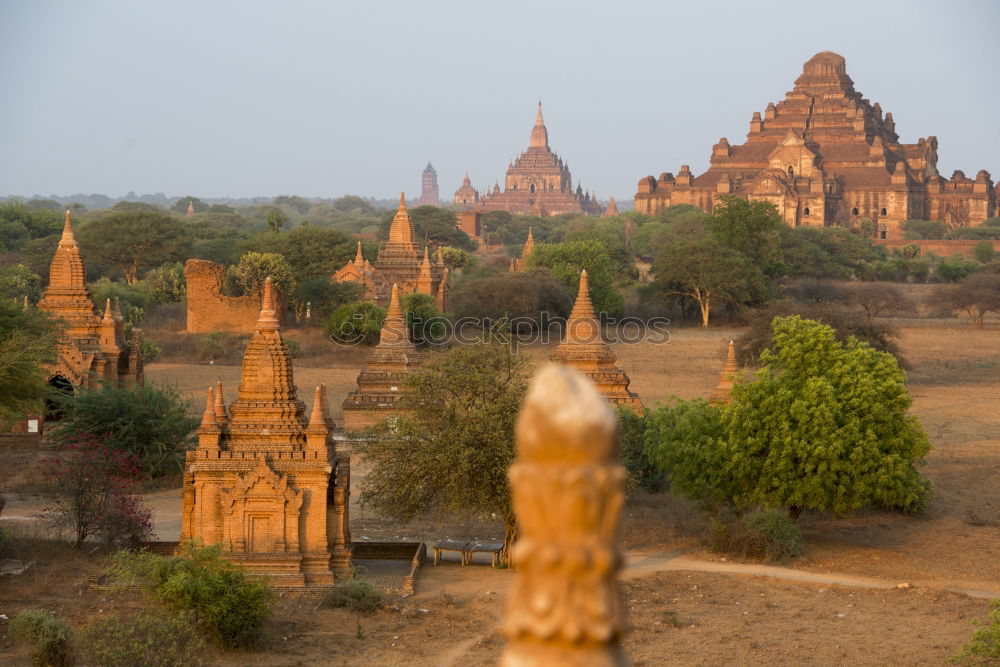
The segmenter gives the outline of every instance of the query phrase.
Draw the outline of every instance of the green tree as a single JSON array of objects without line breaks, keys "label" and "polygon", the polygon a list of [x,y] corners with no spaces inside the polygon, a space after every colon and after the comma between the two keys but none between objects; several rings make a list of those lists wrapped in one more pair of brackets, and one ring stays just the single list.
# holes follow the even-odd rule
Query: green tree
[{"label": "green tree", "polygon": [[947,226],[939,222],[927,220],[908,219],[900,223],[900,228],[903,232],[903,239],[943,239],[948,230]]},{"label": "green tree", "polygon": [[[405,415],[377,426],[368,437],[356,442],[355,449],[373,466],[362,484],[361,500],[383,514],[407,521],[428,511],[481,517],[500,516],[505,528],[505,545],[510,546],[516,536],[516,521],[512,507],[507,471],[515,456],[514,431],[517,415],[527,387],[526,361],[502,345],[479,344],[454,348],[426,362],[406,380]],[[507,559],[509,548],[503,551]]]},{"label": "green tree", "polygon": [[289,222],[289,218],[279,208],[270,207],[267,212],[266,217],[266,221],[268,226],[272,232],[276,233],[280,232],[281,228]]},{"label": "green tree", "polygon": [[374,212],[374,208],[365,200],[355,195],[345,195],[334,200],[332,204],[333,208],[339,211],[350,212],[361,214],[365,214]]},{"label": "green tree", "polygon": [[959,310],[965,312],[971,319],[975,328],[980,329],[984,328],[984,318],[989,312],[1000,313],[1000,274],[983,272],[978,272],[966,278],[961,284],[943,287],[939,288],[930,298],[931,303],[940,308],[950,311]]},{"label": "green tree", "polygon": [[780,215],[774,205],[765,201],[752,201],[735,196],[723,195],[708,218],[707,225],[710,235],[720,244],[730,248],[746,256],[768,276],[776,276],[780,271],[781,265],[780,230],[783,225]]},{"label": "green tree", "polygon": [[624,310],[624,299],[614,286],[614,267],[606,249],[601,242],[594,240],[586,240],[551,244],[538,244],[526,262],[529,267],[545,267],[559,280],[563,283],[574,297],[578,289],[581,271],[586,269],[593,303],[596,311],[606,313],[611,316],[620,316]]},{"label": "green tree", "polygon": [[298,318],[303,318],[308,304],[312,319],[316,322],[320,322],[328,316],[336,307],[349,303],[358,302],[363,296],[364,288],[360,284],[349,281],[333,281],[329,275],[320,275],[316,276],[308,276],[298,281],[291,297],[292,305]]},{"label": "green tree", "polygon": [[118,267],[129,284],[135,284],[141,272],[161,265],[166,262],[182,261],[186,259],[190,246],[190,239],[182,222],[159,210],[149,210],[145,208],[135,208],[116,211],[91,221],[80,229],[77,234],[84,257]]},{"label": "green tree", "polygon": [[5,298],[0,298],[0,418],[14,418],[39,407],[39,402],[51,394],[45,381],[47,376],[46,366],[56,361],[60,324],[51,320],[44,312],[31,308],[24,310],[21,305]]},{"label": "green tree", "polygon": [[295,195],[280,195],[272,201],[277,206],[287,206],[297,211],[300,215],[304,215],[313,206],[312,202],[305,198]]},{"label": "green tree", "polygon": [[456,318],[469,318],[488,319],[495,323],[506,317],[513,322],[541,322],[544,312],[551,318],[564,318],[568,316],[573,304],[572,294],[567,286],[544,268],[533,268],[526,271],[513,273],[506,272],[465,282],[451,292],[451,309]]},{"label": "green tree", "polygon": [[26,296],[29,303],[36,303],[42,296],[42,278],[25,265],[20,263],[0,266],[0,297],[21,302]]},{"label": "green tree", "polygon": [[290,272],[297,282],[311,276],[329,276],[355,256],[357,243],[340,232],[332,229],[303,224],[285,234],[261,233],[243,242],[240,247],[245,251],[280,254],[287,261]]},{"label": "green tree", "polygon": [[290,266],[283,256],[275,253],[269,253],[247,252],[242,255],[237,265],[230,268],[230,273],[237,283],[245,292],[259,297],[262,293],[266,279],[270,276],[274,288],[283,296],[291,294],[295,286],[295,282]]},{"label": "green tree", "polygon": [[931,446],[917,418],[907,413],[913,401],[905,387],[905,375],[892,356],[853,339],[839,343],[831,327],[795,316],[774,320],[774,348],[761,354],[762,367],[752,382],[737,383],[732,392],[732,401],[724,412],[726,435],[722,448],[725,461],[722,472],[730,477],[734,489],[733,500],[738,509],[756,505],[772,508],[786,507],[793,519],[806,507],[841,516],[868,505],[914,510],[926,504],[930,484],[917,470]]},{"label": "green tree", "polygon": [[401,304],[409,333],[410,339],[415,345],[425,345],[430,340],[441,340],[445,331],[444,321],[442,315],[436,308],[434,298],[429,295],[415,292],[407,294],[401,298]]},{"label": "green tree", "polygon": [[652,267],[655,278],[653,288],[660,293],[690,298],[697,304],[701,317],[702,327],[708,327],[712,308],[724,305],[741,306],[759,300],[766,289],[764,277],[755,264],[743,254],[712,239],[704,239],[665,246]]},{"label": "green tree", "polygon": [[190,444],[190,432],[197,426],[198,420],[188,416],[188,404],[175,389],[169,387],[159,388],[148,384],[130,389],[106,385],[98,389],[80,391],[59,401],[64,416],[48,434],[55,442],[68,443],[75,441],[80,433],[95,434],[107,447],[128,452],[140,458],[145,471],[153,477],[181,470],[184,449]]},{"label": "green tree", "polygon": [[374,345],[378,343],[382,325],[387,311],[369,302],[345,304],[334,309],[324,321],[324,328],[327,335],[337,343],[348,345]]}]

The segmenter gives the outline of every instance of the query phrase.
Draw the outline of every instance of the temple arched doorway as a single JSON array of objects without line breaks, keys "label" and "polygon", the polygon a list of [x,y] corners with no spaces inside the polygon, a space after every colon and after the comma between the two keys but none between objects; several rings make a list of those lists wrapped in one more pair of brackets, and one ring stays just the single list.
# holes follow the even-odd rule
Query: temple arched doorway
[{"label": "temple arched doorway", "polygon": [[45,399],[45,421],[57,421],[63,417],[63,412],[59,403],[61,399],[73,395],[74,391],[73,385],[68,379],[61,375],[56,375],[49,379],[48,384],[52,391],[51,396]]}]

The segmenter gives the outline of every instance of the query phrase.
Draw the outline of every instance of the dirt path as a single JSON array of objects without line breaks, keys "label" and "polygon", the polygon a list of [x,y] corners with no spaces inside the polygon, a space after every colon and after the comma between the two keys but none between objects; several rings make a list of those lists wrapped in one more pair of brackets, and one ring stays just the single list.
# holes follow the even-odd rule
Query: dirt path
[{"label": "dirt path", "polygon": [[658,572],[671,571],[691,571],[738,575],[761,576],[784,580],[874,589],[886,589],[920,587],[947,591],[976,598],[991,599],[1000,598],[1000,582],[959,580],[935,580],[895,581],[887,579],[833,572],[821,573],[786,567],[730,562],[708,561],[684,555],[682,551],[671,551],[651,555],[632,553],[626,557],[626,563],[621,579],[636,579],[646,577]]}]

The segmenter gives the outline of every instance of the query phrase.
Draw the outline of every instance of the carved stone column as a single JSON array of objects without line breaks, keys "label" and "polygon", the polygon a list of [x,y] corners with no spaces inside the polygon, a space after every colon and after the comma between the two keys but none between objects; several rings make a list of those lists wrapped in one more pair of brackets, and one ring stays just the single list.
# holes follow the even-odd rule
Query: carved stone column
[{"label": "carved stone column", "polygon": [[624,500],[624,472],[615,458],[617,419],[594,385],[578,372],[550,363],[538,373],[530,388],[517,424],[517,459],[509,471],[513,500],[521,534],[512,551],[517,574],[502,632],[509,641],[500,665],[513,666],[624,665],[625,661],[619,642],[625,625],[616,576],[622,560],[616,543],[618,517]]}]

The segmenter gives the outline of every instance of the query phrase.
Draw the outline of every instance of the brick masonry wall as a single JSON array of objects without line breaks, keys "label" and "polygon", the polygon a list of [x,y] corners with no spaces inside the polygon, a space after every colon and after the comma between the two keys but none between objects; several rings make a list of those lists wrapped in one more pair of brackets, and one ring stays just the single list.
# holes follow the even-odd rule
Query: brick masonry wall
[{"label": "brick masonry wall", "polygon": [[222,294],[222,287],[226,270],[224,266],[210,261],[190,259],[185,263],[185,277],[187,284],[187,333],[206,333],[216,331],[230,331],[244,333],[251,333],[255,330],[260,308],[259,300],[254,296],[230,297]]},{"label": "brick masonry wall", "polygon": [[[894,239],[884,240],[880,239],[875,242],[884,246],[891,252],[909,244],[914,244],[920,247],[920,254],[925,255],[932,252],[942,257],[948,257],[956,253],[960,253],[969,258],[974,258],[975,247],[983,241],[958,239],[954,240],[916,240]],[[994,251],[1000,251],[1000,241],[987,241],[993,244]]]}]

